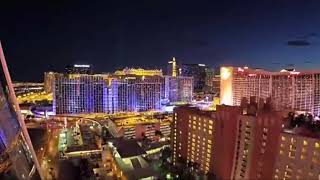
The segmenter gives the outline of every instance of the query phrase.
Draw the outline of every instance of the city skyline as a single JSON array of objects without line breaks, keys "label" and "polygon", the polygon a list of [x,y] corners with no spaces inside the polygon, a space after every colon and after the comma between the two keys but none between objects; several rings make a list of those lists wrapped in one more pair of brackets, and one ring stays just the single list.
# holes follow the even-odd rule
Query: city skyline
[{"label": "city skyline", "polygon": [[320,5],[320,1],[283,0],[185,1],[147,1],[143,0],[129,1],[67,1],[20,2],[8,1],[1,3],[0,55],[0,179],[39,180],[184,180],[207,179],[213,180],[320,179],[320,55],[319,51],[320,29]]},{"label": "city skyline", "polygon": [[[45,71],[61,71],[66,64],[92,64],[96,72],[109,72],[126,66],[148,68],[162,67],[174,56],[178,61],[186,63],[202,63],[212,66],[229,65],[238,66],[249,65],[253,67],[260,67],[276,71],[289,65],[293,64],[299,69],[307,69],[320,67],[318,51],[318,34],[320,27],[315,22],[320,16],[318,9],[320,4],[316,1],[309,1],[305,3],[301,1],[266,1],[262,2],[250,1],[220,2],[206,1],[196,4],[188,2],[171,1],[151,2],[130,2],[124,3],[108,2],[91,2],[89,6],[83,1],[75,2],[34,3],[30,2],[13,3],[10,1],[3,4],[1,12],[3,27],[0,31],[0,35],[12,74],[13,79],[17,81],[40,81],[40,76]],[[33,66],[36,70],[28,67]]]}]

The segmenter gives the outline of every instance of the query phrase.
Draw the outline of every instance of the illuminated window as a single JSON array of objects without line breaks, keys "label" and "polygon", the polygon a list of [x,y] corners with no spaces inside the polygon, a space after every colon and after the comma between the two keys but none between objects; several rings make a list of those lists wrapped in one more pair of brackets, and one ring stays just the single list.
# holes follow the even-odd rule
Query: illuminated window
[{"label": "illuminated window", "polygon": [[195,143],[192,143],[192,146],[195,146]]},{"label": "illuminated window", "polygon": [[281,143],[280,146],[282,148],[286,147],[285,146],[285,145]]},{"label": "illuminated window", "polygon": [[211,120],[209,120],[209,124],[211,124],[212,126],[213,122],[212,120]]},{"label": "illuminated window", "polygon": [[273,177],[276,179],[280,178],[276,175]]},{"label": "illuminated window", "polygon": [[315,144],[315,148],[320,148],[320,145],[317,141]]},{"label": "illuminated window", "polygon": [[293,152],[289,152],[289,157],[291,158],[295,158],[295,153]]},{"label": "illuminated window", "polygon": [[305,156],[303,155],[301,155],[301,160],[304,160],[305,158]]},{"label": "illuminated window", "polygon": [[207,145],[208,148],[211,149],[211,145]]},{"label": "illuminated window", "polygon": [[268,131],[268,129],[267,128],[263,128],[263,132],[267,133]]},{"label": "illuminated window", "polygon": [[281,150],[280,151],[280,155],[283,155],[284,152]]},{"label": "illuminated window", "polygon": [[209,125],[209,129],[212,130],[212,125]]},{"label": "illuminated window", "polygon": [[305,153],[306,151],[306,149],[304,148],[302,148],[302,153]]},{"label": "illuminated window", "polygon": [[212,130],[207,131],[210,133],[208,134],[212,134]]},{"label": "illuminated window", "polygon": [[286,139],[283,135],[281,138],[282,141],[286,141]]},{"label": "illuminated window", "polygon": [[208,140],[208,142],[207,140],[208,144],[212,144],[212,140]]},{"label": "illuminated window", "polygon": [[196,116],[193,116],[193,120],[196,120]]},{"label": "illuminated window", "polygon": [[308,142],[304,140],[303,143],[304,146],[307,146],[308,144]]},{"label": "illuminated window", "polygon": [[290,150],[292,151],[296,151],[296,147],[294,145],[290,145]]}]

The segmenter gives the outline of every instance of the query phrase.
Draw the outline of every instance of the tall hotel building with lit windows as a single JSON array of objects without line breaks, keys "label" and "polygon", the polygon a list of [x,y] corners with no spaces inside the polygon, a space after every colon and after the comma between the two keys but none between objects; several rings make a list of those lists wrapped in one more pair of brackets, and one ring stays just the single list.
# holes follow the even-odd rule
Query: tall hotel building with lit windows
[{"label": "tall hotel building with lit windows", "polygon": [[213,164],[214,160],[213,155],[213,149],[215,145],[215,139],[213,135],[215,127],[215,116],[214,112],[210,111],[202,111],[195,107],[183,106],[174,109],[174,114],[172,128],[171,132],[172,134],[172,142],[171,146],[173,151],[173,163],[177,164],[183,160],[189,163],[193,163],[197,165],[199,169],[206,173],[213,173]]},{"label": "tall hotel building with lit windows", "polygon": [[254,96],[265,99],[271,97],[274,106],[276,110],[287,109],[306,111],[308,111],[319,117],[320,113],[320,71],[306,71],[302,72],[286,70],[282,70],[279,72],[272,72],[259,69],[251,69],[247,67],[222,67],[220,71],[221,75],[221,80],[220,99],[222,104],[239,106],[242,97],[250,98],[250,96]]},{"label": "tall hotel building with lit windows", "polygon": [[254,96],[250,98],[250,103],[248,103],[246,98],[243,98],[241,102],[241,106],[231,106],[223,105],[217,106],[216,117],[216,123],[214,137],[216,139],[213,153],[214,157],[214,173],[218,179],[272,179],[272,174],[274,167],[277,152],[278,142],[278,138],[280,134],[284,118],[283,116],[283,112],[273,110],[270,100],[268,98],[266,103],[261,98],[257,104]]},{"label": "tall hotel building with lit windows", "polygon": [[153,110],[160,110],[161,106],[161,94],[163,78],[160,76],[146,76],[124,75],[99,75],[77,74],[62,74],[56,73],[55,75],[53,97],[53,109],[56,114],[73,114],[96,113],[134,112]]},{"label": "tall hotel building with lit windows", "polygon": [[118,111],[124,112],[131,111],[137,112],[137,111],[160,110],[161,106],[162,84],[163,80],[162,76],[145,76],[129,75],[124,76],[116,76],[119,81],[118,90]]},{"label": "tall hotel building with lit windows", "polygon": [[241,105],[245,113],[238,116],[237,130],[235,147],[233,168],[231,175],[232,179],[272,179],[272,174],[274,167],[277,152],[278,140],[281,131],[284,118],[281,113],[272,109],[270,102],[264,103],[262,98],[258,104],[253,96],[251,97],[249,105],[243,101]]},{"label": "tall hotel building with lit windows", "polygon": [[55,76],[55,72],[45,72],[44,75],[44,90],[48,93],[52,93],[53,89],[53,84]]},{"label": "tall hotel building with lit windows", "polygon": [[56,114],[70,114],[93,113],[101,113],[107,111],[107,95],[108,91],[106,87],[106,82],[102,76],[82,74],[59,74],[55,74],[53,97],[53,109]]},{"label": "tall hotel building with lit windows", "polygon": [[289,128],[285,128],[281,133],[279,139],[280,145],[277,149],[276,147],[277,153],[276,152],[277,157],[275,167],[273,173],[273,179],[320,179],[320,138],[319,131],[313,131],[310,127],[304,126],[306,127],[300,126],[302,127]]},{"label": "tall hotel building with lit windows", "polygon": [[1,62],[0,67],[0,179],[29,179],[33,180],[38,179],[42,177],[41,169],[40,167],[23,119],[15,96],[13,87],[2,49],[1,44],[0,45],[0,58]]}]

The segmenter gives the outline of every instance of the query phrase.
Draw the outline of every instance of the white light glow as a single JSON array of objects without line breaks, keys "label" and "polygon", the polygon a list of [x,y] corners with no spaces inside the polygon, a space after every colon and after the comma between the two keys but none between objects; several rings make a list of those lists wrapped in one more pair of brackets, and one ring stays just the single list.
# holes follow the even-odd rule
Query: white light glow
[{"label": "white light glow", "polygon": [[221,79],[225,80],[229,78],[231,76],[231,72],[229,68],[223,67],[221,69]]},{"label": "white light glow", "polygon": [[220,69],[221,75],[220,93],[220,96],[221,104],[229,105],[233,105],[233,94],[232,83],[233,79],[232,76],[233,72],[233,68],[231,67],[221,67],[221,71]]},{"label": "white light glow", "polygon": [[85,68],[89,68],[91,66],[89,65],[85,65],[75,64],[74,67]]}]

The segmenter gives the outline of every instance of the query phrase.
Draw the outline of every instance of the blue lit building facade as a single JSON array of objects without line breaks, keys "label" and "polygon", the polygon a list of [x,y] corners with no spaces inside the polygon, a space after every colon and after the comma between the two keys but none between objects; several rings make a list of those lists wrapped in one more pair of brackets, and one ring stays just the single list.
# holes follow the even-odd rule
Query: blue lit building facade
[{"label": "blue lit building facade", "polygon": [[7,67],[2,49],[0,43],[0,57],[1,61],[0,70],[0,180],[11,179],[40,179],[40,172],[36,170],[39,169],[40,170],[39,164],[37,160],[26,128],[21,115],[17,114],[16,110],[20,108],[13,105],[17,105],[11,80]]},{"label": "blue lit building facade", "polygon": [[161,100],[162,90],[163,76],[116,76],[119,80],[118,93],[118,111],[123,112],[135,112],[153,110],[161,110]]},{"label": "blue lit building facade", "polygon": [[107,111],[107,97],[108,93],[107,86],[106,82],[102,76],[81,74],[56,74],[54,82],[53,103],[53,109],[55,114],[73,114],[96,113],[102,113]]},{"label": "blue lit building facade", "polygon": [[117,112],[135,112],[153,110],[161,110],[161,101],[163,77],[161,76],[140,76],[130,75],[120,76],[98,75],[76,74],[60,74],[56,73],[54,81],[53,102],[53,109],[55,114],[75,114],[98,113],[109,113],[111,114]]}]

